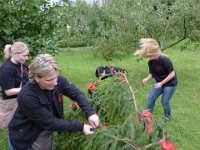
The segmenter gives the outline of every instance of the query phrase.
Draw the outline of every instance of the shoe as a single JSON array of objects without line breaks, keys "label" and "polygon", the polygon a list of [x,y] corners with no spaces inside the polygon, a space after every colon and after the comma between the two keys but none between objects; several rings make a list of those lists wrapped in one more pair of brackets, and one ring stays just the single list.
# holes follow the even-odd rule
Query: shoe
[{"label": "shoe", "polygon": [[165,122],[167,122],[171,121],[172,118],[170,117],[171,118],[166,117],[165,120]]}]

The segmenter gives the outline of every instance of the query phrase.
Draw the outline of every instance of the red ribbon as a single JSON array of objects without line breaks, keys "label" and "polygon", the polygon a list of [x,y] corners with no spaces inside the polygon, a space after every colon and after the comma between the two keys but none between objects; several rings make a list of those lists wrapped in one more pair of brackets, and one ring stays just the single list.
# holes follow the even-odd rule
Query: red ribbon
[{"label": "red ribbon", "polygon": [[126,79],[125,74],[122,73],[121,72],[119,77],[122,79],[125,79],[125,77]]},{"label": "red ribbon", "polygon": [[[146,110],[143,110],[143,112],[140,118],[143,123],[143,124],[147,125],[148,129],[148,135],[152,134],[154,131],[154,129],[152,123],[152,117],[151,113]],[[144,119],[145,117],[145,121]]]},{"label": "red ribbon", "polygon": [[174,145],[168,140],[164,139],[163,141],[162,139],[161,145],[162,149],[165,150],[176,150],[178,149],[174,146],[176,145]]}]

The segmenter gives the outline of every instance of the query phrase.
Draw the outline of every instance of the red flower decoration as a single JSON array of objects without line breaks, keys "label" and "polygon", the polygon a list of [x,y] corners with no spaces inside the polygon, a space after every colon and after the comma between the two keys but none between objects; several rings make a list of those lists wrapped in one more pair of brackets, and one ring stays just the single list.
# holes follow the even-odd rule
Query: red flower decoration
[{"label": "red flower decoration", "polygon": [[88,90],[91,90],[92,91],[96,89],[96,87],[94,83],[90,83],[88,86]]},{"label": "red flower decoration", "polygon": [[[152,134],[154,131],[154,129],[152,125],[152,117],[151,113],[146,110],[143,110],[143,112],[140,118],[142,120],[143,124],[146,124],[148,128],[148,135]],[[144,117],[147,121],[145,123],[144,119]]]},{"label": "red flower decoration", "polygon": [[176,150],[178,149],[174,146],[176,145],[173,145],[170,141],[165,139],[166,140],[162,140],[161,145],[162,149],[165,150]]},{"label": "red flower decoration", "polygon": [[69,103],[68,108],[72,109],[73,108],[79,109],[80,107],[77,102],[72,103],[74,104],[70,104]]},{"label": "red flower decoration", "polygon": [[125,74],[122,73],[121,72],[119,77],[122,79],[125,79],[125,77],[126,79]]}]

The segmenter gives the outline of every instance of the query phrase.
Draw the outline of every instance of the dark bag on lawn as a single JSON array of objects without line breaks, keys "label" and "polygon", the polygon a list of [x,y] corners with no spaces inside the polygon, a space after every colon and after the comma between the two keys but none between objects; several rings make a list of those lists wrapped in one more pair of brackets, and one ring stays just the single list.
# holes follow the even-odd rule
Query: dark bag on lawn
[{"label": "dark bag on lawn", "polygon": [[7,129],[8,127],[8,125],[11,120],[18,105],[17,100],[17,98],[8,99],[4,100],[1,97],[0,99],[0,129]]}]

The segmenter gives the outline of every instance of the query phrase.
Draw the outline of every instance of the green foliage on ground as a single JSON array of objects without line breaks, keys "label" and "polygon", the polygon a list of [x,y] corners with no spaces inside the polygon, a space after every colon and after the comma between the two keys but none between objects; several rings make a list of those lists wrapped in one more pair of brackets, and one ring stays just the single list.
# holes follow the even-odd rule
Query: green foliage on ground
[{"label": "green foliage on ground", "polygon": [[[68,139],[66,145],[67,149],[88,150],[88,149],[93,150],[103,149],[108,150],[117,150],[150,149],[155,150],[161,148],[160,144],[161,140],[167,138],[164,132],[164,128],[166,124],[164,119],[159,122],[153,119],[152,125],[154,126],[154,132],[148,136],[147,127],[145,128],[142,121],[140,121],[140,117],[142,113],[142,110],[138,110],[137,105],[135,109],[133,94],[130,89],[127,79],[121,79],[119,73],[115,77],[100,81],[98,83],[92,97],[91,96],[90,102],[93,108],[98,114],[101,119],[101,121],[98,129],[95,130],[95,134],[90,136],[85,136],[80,133],[68,133],[67,135]],[[86,117],[83,118],[83,114],[80,109],[75,108],[71,111],[70,109],[66,115],[64,116],[68,119],[77,121],[82,122],[87,122]],[[144,117],[144,122],[148,122]]]}]

